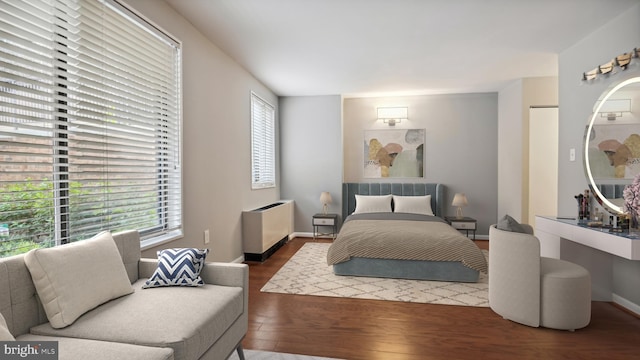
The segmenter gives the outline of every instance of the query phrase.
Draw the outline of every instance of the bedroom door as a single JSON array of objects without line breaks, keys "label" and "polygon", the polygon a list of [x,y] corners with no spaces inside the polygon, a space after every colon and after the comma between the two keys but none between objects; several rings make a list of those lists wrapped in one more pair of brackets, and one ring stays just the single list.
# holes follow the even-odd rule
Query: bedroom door
[{"label": "bedroom door", "polygon": [[529,192],[528,223],[535,227],[535,215],[557,216],[558,174],[558,107],[540,107],[538,108],[530,108],[529,121]]}]

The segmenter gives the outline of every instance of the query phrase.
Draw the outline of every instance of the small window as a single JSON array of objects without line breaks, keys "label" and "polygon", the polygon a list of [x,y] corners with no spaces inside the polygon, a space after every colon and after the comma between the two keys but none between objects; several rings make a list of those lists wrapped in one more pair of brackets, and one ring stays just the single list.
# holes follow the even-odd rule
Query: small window
[{"label": "small window", "polygon": [[251,124],[252,164],[252,189],[271,188],[275,186],[275,111],[273,106],[265,101],[252,92],[251,99]]}]

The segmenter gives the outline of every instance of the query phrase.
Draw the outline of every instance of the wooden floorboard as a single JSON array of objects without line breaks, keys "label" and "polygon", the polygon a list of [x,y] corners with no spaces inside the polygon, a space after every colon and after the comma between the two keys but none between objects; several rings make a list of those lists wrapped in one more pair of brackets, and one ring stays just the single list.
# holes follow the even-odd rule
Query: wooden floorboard
[{"label": "wooden floorboard", "polygon": [[[347,359],[386,360],[473,359],[640,359],[640,319],[610,303],[604,302],[592,302],[592,321],[588,327],[572,332],[523,326],[503,319],[488,308],[408,303],[388,301],[264,293],[259,290],[305,242],[315,241],[326,242],[307,238],[295,238],[287,243],[263,263],[249,262],[250,272],[249,330],[243,342],[245,349],[272,351]],[[487,241],[476,241],[479,247],[488,248]]]}]

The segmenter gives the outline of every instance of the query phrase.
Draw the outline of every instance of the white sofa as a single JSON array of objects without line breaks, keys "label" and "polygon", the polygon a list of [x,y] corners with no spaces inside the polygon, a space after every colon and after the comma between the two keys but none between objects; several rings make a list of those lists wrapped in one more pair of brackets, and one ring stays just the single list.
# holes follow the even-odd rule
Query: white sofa
[{"label": "white sofa", "polygon": [[[59,293],[67,290],[56,289],[55,299],[51,300],[42,286],[33,283],[40,281],[31,263],[27,267],[24,254],[0,259],[0,340],[37,341],[58,341],[59,358],[63,360],[72,359],[227,359],[236,349],[240,358],[244,358],[240,344],[248,328],[248,267],[244,264],[220,263],[205,263],[200,274],[206,285],[197,287],[178,286],[142,289],[144,283],[157,269],[157,259],[141,259],[139,234],[134,231],[112,235],[120,257],[119,265],[111,266],[109,271],[94,272],[104,262],[84,255],[80,260],[76,254],[92,250],[91,240],[56,247],[55,259],[62,259],[62,276],[76,277],[79,281],[67,291],[72,295],[65,300]],[[112,286],[109,279],[113,274],[124,270],[131,285],[130,293],[112,298],[94,307],[90,303],[104,288]],[[51,303],[62,303],[66,301],[73,303],[65,309],[62,304],[58,310],[52,310]],[[85,271],[78,271],[78,266],[84,266]],[[41,298],[48,299],[44,307]],[[73,312],[78,312],[79,316],[74,318]],[[53,282],[51,288],[60,285]],[[81,309],[89,306],[87,312]]]}]

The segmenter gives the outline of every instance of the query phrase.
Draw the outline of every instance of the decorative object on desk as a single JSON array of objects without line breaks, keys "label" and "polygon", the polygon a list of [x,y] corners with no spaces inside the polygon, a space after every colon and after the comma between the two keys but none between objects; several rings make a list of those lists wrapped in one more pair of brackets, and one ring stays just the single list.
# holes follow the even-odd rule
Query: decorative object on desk
[{"label": "decorative object on desk", "polygon": [[578,217],[580,220],[587,219],[585,220],[590,220],[590,198],[589,191],[588,189],[584,191],[584,194],[581,194],[574,196],[576,199],[578,203]]},{"label": "decorative object on desk", "polygon": [[465,194],[463,193],[456,193],[453,199],[452,206],[456,206],[457,208],[456,217],[459,219],[463,218],[462,206],[463,207],[464,207],[468,205],[468,201]]},{"label": "decorative object on desk", "polygon": [[638,219],[640,212],[640,174],[635,176],[633,182],[625,187],[623,193],[624,201],[624,205],[625,209],[629,216],[629,227],[634,229],[638,229]]},{"label": "decorative object on desk", "polygon": [[332,198],[330,193],[328,192],[322,192],[320,198],[320,202],[322,203],[323,207],[323,214],[325,215],[327,214],[328,204],[331,204],[332,202]]}]

